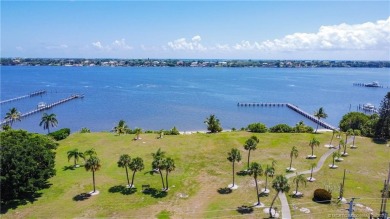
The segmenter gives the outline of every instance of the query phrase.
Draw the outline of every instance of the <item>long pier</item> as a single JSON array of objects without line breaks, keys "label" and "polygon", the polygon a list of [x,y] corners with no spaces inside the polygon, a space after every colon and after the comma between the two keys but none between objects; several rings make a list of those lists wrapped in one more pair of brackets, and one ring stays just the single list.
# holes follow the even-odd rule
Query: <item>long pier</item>
[{"label": "long pier", "polygon": [[38,90],[40,91],[36,91],[26,95],[17,97],[11,99],[0,101],[0,104],[2,104],[10,102],[15,101],[26,98],[31,97],[38,96],[36,95],[41,95],[47,92],[45,91],[47,90]]},{"label": "long pier", "polygon": [[[63,99],[60,100],[56,102],[38,108],[22,114],[20,115],[20,119],[24,118],[42,111],[50,109],[58,105],[65,103],[74,99],[81,98],[85,97],[83,96],[85,95],[71,95],[70,97]],[[8,120],[3,120],[0,124],[1,125],[5,124],[9,122]]]},{"label": "long pier", "polygon": [[269,103],[249,102],[240,102],[236,104],[238,105],[236,106],[245,107],[283,107],[285,106],[294,111],[298,113],[317,124],[318,124],[325,128],[333,130],[337,130],[339,129],[325,122],[318,119],[314,116],[304,111],[298,107],[290,103]]}]

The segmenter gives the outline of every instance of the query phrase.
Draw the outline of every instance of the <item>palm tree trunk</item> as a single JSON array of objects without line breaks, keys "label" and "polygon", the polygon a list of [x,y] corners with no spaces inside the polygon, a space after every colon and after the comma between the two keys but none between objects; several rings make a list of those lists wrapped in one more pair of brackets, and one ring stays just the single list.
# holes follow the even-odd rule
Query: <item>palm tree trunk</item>
[{"label": "palm tree trunk", "polygon": [[291,155],[290,160],[290,165],[289,170],[291,170],[292,165],[292,161],[293,157]]},{"label": "palm tree trunk", "polygon": [[248,159],[247,170],[249,170],[249,166],[250,156],[251,149],[249,149],[248,155]]},{"label": "palm tree trunk", "polygon": [[313,166],[311,169],[311,172],[310,179],[312,179],[313,170]]},{"label": "palm tree trunk", "polygon": [[355,139],[355,134],[353,137],[353,144],[352,144],[354,147]]},{"label": "palm tree trunk", "polygon": [[134,181],[136,171],[134,171],[132,177],[131,188],[134,184],[133,185]]},{"label": "palm tree trunk", "polygon": [[335,157],[333,157],[333,160],[332,167],[334,167]]},{"label": "palm tree trunk", "polygon": [[166,170],[166,189],[167,191],[169,187],[168,184],[168,170]]},{"label": "palm tree trunk", "polygon": [[161,177],[163,188],[164,190],[165,188],[165,186],[163,176],[161,171],[159,168],[159,172]]},{"label": "palm tree trunk", "polygon": [[126,174],[128,185],[130,185],[129,180],[128,172],[127,167],[128,166],[125,166]]},{"label": "palm tree trunk", "polygon": [[92,171],[93,177],[93,192],[95,193],[96,192],[95,185],[95,178],[94,171]]},{"label": "palm tree trunk", "polygon": [[330,141],[329,145],[331,145],[334,137],[334,133],[333,131],[332,137]]},{"label": "palm tree trunk", "polygon": [[314,155],[314,145],[311,147],[312,151],[312,158]]},{"label": "palm tree trunk", "polygon": [[297,179],[295,194],[294,194],[295,196],[298,192],[299,183]]},{"label": "palm tree trunk", "polygon": [[256,186],[256,194],[258,202],[257,205],[260,205],[260,200],[258,192],[258,188],[257,177],[254,177],[255,182]]},{"label": "palm tree trunk", "polygon": [[233,188],[235,185],[234,180],[235,182],[234,171],[234,161],[232,162],[233,170]]},{"label": "palm tree trunk", "polygon": [[346,150],[347,146],[345,143],[344,150],[343,154],[345,155],[346,154]]},{"label": "palm tree trunk", "polygon": [[272,201],[271,205],[269,209],[270,218],[273,218],[272,212],[272,208],[276,199],[277,195],[278,197],[279,192],[277,192]]},{"label": "palm tree trunk", "polygon": [[[317,133],[318,127],[319,127],[319,123],[317,121],[317,125],[315,133]],[[318,120],[319,122],[319,119]]]},{"label": "palm tree trunk", "polygon": [[266,179],[265,186],[265,190],[267,190],[267,185],[268,177],[268,173],[266,173]]},{"label": "palm tree trunk", "polygon": [[74,158],[74,164],[75,168],[77,164],[76,162],[76,158]]}]

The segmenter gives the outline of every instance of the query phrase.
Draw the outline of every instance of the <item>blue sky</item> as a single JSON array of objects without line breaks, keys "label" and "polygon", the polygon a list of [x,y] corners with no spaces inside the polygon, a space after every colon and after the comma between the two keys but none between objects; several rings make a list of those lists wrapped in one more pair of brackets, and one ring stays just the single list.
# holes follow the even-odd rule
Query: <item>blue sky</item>
[{"label": "blue sky", "polygon": [[144,2],[132,1],[1,1],[1,57],[40,57],[57,58],[61,57],[84,58],[191,58],[252,59],[343,59],[366,60],[390,60],[390,1],[248,1],[244,2],[230,1],[148,1]]}]

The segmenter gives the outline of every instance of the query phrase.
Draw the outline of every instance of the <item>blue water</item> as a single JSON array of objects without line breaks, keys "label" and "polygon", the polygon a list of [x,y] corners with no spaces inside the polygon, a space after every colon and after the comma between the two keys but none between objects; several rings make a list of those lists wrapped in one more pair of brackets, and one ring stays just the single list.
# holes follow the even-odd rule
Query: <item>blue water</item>
[{"label": "blue water", "polygon": [[[336,126],[345,113],[356,110],[357,106],[368,102],[378,106],[389,89],[385,88],[369,88],[352,86],[353,83],[365,83],[377,81],[387,87],[390,86],[390,69],[350,68],[320,68],[300,69],[256,68],[153,68],[131,67],[127,68],[95,67],[49,67],[1,66],[1,100],[24,95],[37,90],[45,89],[49,93],[1,105],[1,117],[4,118],[5,114],[10,108],[15,107],[22,113],[35,109],[38,102],[51,103],[75,93],[85,95],[84,99],[76,99],[51,109],[48,113],[55,113],[59,122],[58,128],[69,128],[74,132],[86,127],[94,131],[110,131],[123,118],[131,128],[139,127],[145,130],[171,129],[175,125],[180,131],[189,130],[205,130],[206,126],[203,122],[210,114],[214,114],[219,118],[224,129],[240,128],[254,122],[264,122],[268,127],[281,123],[294,125],[301,120],[315,128],[315,124],[285,107],[262,108],[258,107],[237,107],[237,102],[289,102],[312,114],[322,106],[329,117],[324,121]],[[41,133],[46,132],[38,125],[43,113],[39,113],[15,123],[13,127]]]}]

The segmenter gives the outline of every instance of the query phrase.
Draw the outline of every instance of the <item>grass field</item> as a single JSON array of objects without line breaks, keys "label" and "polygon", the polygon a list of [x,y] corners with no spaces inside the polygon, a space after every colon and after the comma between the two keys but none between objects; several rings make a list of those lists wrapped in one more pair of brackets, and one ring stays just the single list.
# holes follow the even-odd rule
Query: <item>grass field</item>
[{"label": "grass field", "polygon": [[[8,210],[1,218],[232,218],[260,218],[267,217],[262,208],[255,208],[251,214],[241,214],[237,208],[243,205],[252,205],[257,201],[254,180],[249,176],[236,176],[236,183],[240,187],[227,195],[218,192],[232,182],[232,165],[227,159],[227,154],[233,147],[241,149],[243,160],[235,166],[237,171],[246,169],[247,152],[243,147],[244,142],[254,133],[242,132],[228,132],[216,134],[200,134],[172,136],[166,136],[162,139],[157,139],[157,134],[141,134],[141,140],[133,141],[134,135],[117,136],[111,133],[97,133],[73,134],[61,142],[57,150],[56,163],[57,175],[50,179],[51,187],[42,191],[42,195],[37,201]],[[369,138],[357,137],[356,142],[358,149],[348,149],[349,157],[338,163],[339,169],[329,169],[327,165],[332,163],[331,156],[327,160],[323,168],[313,175],[318,181],[300,187],[300,191],[305,195],[299,199],[288,196],[292,217],[297,218],[329,218],[329,214],[347,214],[347,205],[334,203],[327,205],[312,202],[313,192],[316,188],[333,188],[333,197],[338,197],[338,186],[341,182],[344,168],[347,169],[344,195],[347,199],[352,197],[361,198],[355,201],[373,209],[377,216],[380,206],[380,191],[386,178],[390,159],[390,147],[385,144],[376,144]],[[254,134],[261,140],[256,150],[251,152],[251,161],[256,161],[264,166],[271,163],[272,159],[276,159],[276,174],[284,174],[289,164],[289,154],[292,146],[298,146],[299,157],[293,160],[293,167],[300,171],[310,169],[310,162],[318,162],[320,156],[330,149],[323,147],[331,139],[331,133],[314,134],[280,134],[266,133],[264,134]],[[102,162],[102,169],[96,173],[96,186],[100,194],[80,201],[80,194],[92,192],[92,172],[86,172],[82,166],[73,170],[69,168],[74,162],[68,162],[66,152],[75,148],[83,151],[94,148]],[[175,160],[176,168],[170,175],[170,191],[164,196],[157,192],[143,194],[140,185],[149,184],[156,192],[162,189],[160,175],[150,175],[152,158],[151,153],[155,152],[159,147]],[[126,181],[125,170],[116,166],[119,156],[126,153],[133,157],[139,156],[144,159],[145,170],[136,174],[135,179],[136,191],[125,190]],[[312,152],[308,144],[314,135],[322,144],[313,150],[318,158],[312,161],[304,158]],[[261,202],[269,206],[275,193],[272,189],[269,197],[261,197]],[[368,215],[368,211],[357,205],[355,214]],[[264,188],[265,177],[259,177],[259,187]],[[307,214],[300,211],[301,207],[308,208],[311,212]],[[275,205],[280,210],[280,203],[278,198]],[[289,181],[293,191],[292,177]]]}]

